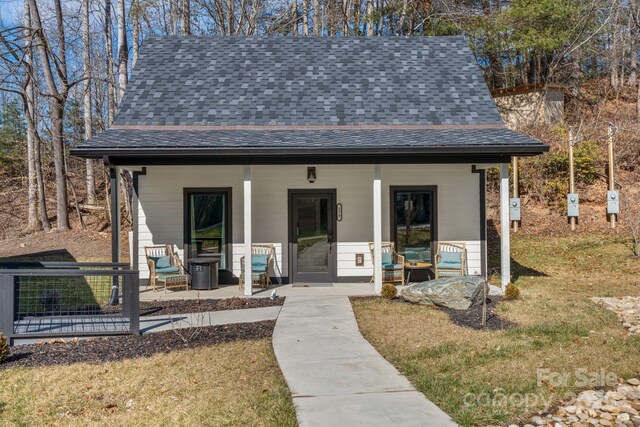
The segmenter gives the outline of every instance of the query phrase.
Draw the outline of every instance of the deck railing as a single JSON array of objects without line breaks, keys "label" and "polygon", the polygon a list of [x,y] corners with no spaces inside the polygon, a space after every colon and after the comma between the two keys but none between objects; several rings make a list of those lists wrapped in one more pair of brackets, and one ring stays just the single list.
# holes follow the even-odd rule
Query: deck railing
[{"label": "deck railing", "polygon": [[128,264],[120,263],[31,262],[2,262],[0,266],[0,331],[4,333],[12,343],[16,339],[46,339],[50,338],[113,335],[139,333],[139,272],[131,270]]}]

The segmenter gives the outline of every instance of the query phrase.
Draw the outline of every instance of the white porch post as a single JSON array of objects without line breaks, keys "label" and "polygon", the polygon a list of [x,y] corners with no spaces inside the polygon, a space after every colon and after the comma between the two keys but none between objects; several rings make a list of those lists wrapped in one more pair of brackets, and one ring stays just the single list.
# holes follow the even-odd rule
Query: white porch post
[{"label": "white porch post", "polygon": [[501,282],[502,290],[504,291],[507,285],[511,280],[510,257],[510,235],[509,206],[509,164],[500,164],[500,214],[501,236]]},{"label": "white porch post", "polygon": [[375,165],[374,168],[373,193],[373,220],[374,254],[374,287],[375,293],[380,294],[382,287],[382,265],[381,261],[382,245],[382,204],[381,181],[381,174],[380,165]]},{"label": "white porch post", "polygon": [[244,261],[244,295],[248,296],[252,295],[252,215],[251,204],[252,200],[251,193],[251,166],[245,166],[244,171]]}]

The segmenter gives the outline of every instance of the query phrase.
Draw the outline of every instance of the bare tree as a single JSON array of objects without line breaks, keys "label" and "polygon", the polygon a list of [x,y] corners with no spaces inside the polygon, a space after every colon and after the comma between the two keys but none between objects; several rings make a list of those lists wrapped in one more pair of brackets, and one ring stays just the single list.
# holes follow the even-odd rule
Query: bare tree
[{"label": "bare tree", "polygon": [[[56,182],[56,200],[57,230],[69,230],[67,191],[65,163],[63,116],[70,86],[67,73],[66,50],[66,44],[61,4],[59,0],[54,0],[57,35],[59,42],[57,55],[54,55],[48,38],[43,28],[36,0],[29,0],[29,7],[31,15],[34,35],[44,77],[48,90],[49,110]],[[57,79],[52,70],[52,63],[56,71]]]},{"label": "bare tree", "polygon": [[119,104],[122,101],[128,81],[128,46],[126,29],[125,0],[118,0],[117,16],[118,38],[118,86],[117,99]]},{"label": "bare tree", "polygon": [[106,55],[106,63],[107,69],[106,82],[108,109],[107,124],[111,125],[115,117],[116,109],[116,100],[114,67],[113,52],[112,22],[111,19],[111,0],[105,0],[104,23]]},{"label": "bare tree", "polygon": [[181,0],[180,12],[181,34],[184,35],[191,35],[191,9],[190,0]]},{"label": "bare tree", "polygon": [[140,16],[142,12],[141,7],[139,0],[132,0],[130,11],[131,18],[133,27],[132,34],[132,67],[134,67],[138,59],[139,54],[140,38]]},{"label": "bare tree", "polygon": [[[84,131],[84,137],[85,141],[89,140],[92,135],[92,106],[91,83],[90,44],[89,11],[89,0],[82,0],[82,11],[81,15],[82,23],[83,55],[83,65],[84,91],[83,95]],[[96,204],[94,165],[93,159],[86,159],[86,185],[87,203],[91,205]]]},{"label": "bare tree", "polygon": [[309,23],[309,0],[303,0],[303,35],[305,36],[309,36],[310,32]]}]

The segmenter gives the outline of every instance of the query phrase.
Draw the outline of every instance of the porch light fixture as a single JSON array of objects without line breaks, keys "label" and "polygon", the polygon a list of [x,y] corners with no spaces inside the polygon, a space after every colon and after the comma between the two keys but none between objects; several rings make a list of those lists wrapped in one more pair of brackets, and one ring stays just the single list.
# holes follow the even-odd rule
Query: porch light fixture
[{"label": "porch light fixture", "polygon": [[307,179],[309,183],[313,183],[315,182],[317,177],[316,172],[316,167],[308,167],[307,170]]}]

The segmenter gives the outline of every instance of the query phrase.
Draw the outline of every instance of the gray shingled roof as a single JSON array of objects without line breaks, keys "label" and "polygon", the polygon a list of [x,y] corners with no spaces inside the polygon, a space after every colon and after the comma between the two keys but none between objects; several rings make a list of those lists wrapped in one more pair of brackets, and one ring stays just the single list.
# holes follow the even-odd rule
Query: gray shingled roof
[{"label": "gray shingled roof", "polygon": [[[197,148],[218,149],[241,148],[330,149],[366,147],[373,148],[455,146],[538,146],[543,150],[542,144],[530,138],[499,127],[502,122],[466,40],[462,37],[315,38],[314,37],[151,37],[145,40],[112,129],[100,134],[73,151],[77,154],[109,154],[109,150],[169,148]],[[384,130],[334,128],[344,126],[390,126]],[[219,130],[214,127],[253,126],[261,130]],[[263,129],[270,126],[296,126],[287,130]],[[327,127],[321,130],[303,130],[305,126]],[[426,127],[422,129],[401,129],[405,125]],[[174,126],[165,130],[157,130],[159,126]]]}]

